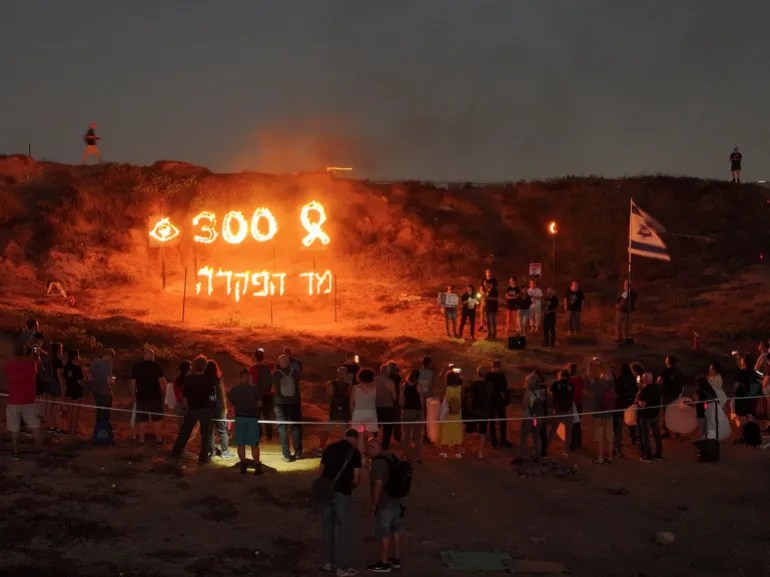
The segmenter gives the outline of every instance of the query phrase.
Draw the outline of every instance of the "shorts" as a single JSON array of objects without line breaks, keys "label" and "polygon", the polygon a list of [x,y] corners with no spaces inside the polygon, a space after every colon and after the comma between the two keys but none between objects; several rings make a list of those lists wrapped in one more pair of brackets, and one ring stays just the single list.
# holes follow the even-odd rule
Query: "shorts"
[{"label": "shorts", "polygon": [[597,442],[603,440],[610,444],[614,442],[613,419],[611,418],[600,418],[594,417],[593,421],[594,435]]},{"label": "shorts", "polygon": [[17,433],[20,431],[21,419],[31,429],[36,429],[40,427],[39,412],[36,404],[24,405],[9,405],[6,406],[6,414],[7,428],[10,433]]},{"label": "shorts", "polygon": [[260,433],[260,428],[259,419],[252,417],[240,417],[236,416],[234,426],[234,442],[236,446],[246,446],[253,447],[259,445]]},{"label": "shorts", "polygon": [[400,502],[389,501],[385,504],[378,507],[376,511],[374,532],[376,538],[384,538],[389,537],[401,531],[401,521],[402,507]]},{"label": "shorts", "polygon": [[72,401],[81,401],[83,398],[83,390],[81,386],[76,388],[67,388],[65,391],[65,397]]},{"label": "shorts", "polygon": [[[146,401],[136,400],[136,423],[154,421],[155,422],[162,420],[164,411],[162,400],[154,400]],[[156,414],[148,414],[150,413],[158,413]]]},{"label": "shorts", "polygon": [[456,320],[457,316],[457,309],[455,308],[445,308],[445,318],[449,320]]},{"label": "shorts", "polygon": [[741,164],[737,163],[732,163],[731,166],[731,171],[741,171]]}]

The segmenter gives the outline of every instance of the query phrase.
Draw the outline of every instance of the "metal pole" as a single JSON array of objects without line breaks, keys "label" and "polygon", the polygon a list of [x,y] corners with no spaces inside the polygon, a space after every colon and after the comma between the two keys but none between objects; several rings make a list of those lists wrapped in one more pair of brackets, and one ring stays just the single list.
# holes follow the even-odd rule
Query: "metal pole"
[{"label": "metal pole", "polygon": [[162,271],[162,287],[164,291],[166,288],[166,279],[165,256],[165,251],[163,246],[161,246],[160,251],[161,251]]},{"label": "metal pole", "polygon": [[182,324],[185,320],[186,302],[187,283],[188,273],[188,267],[184,267],[184,279],[183,292],[182,315]]},{"label": "metal pole", "polygon": [[[631,291],[632,269],[631,237],[630,230],[629,228],[628,258],[628,288],[626,297],[627,301],[625,335],[626,342],[630,342],[630,328],[631,306]],[[630,198],[630,203],[629,220],[631,217],[631,211],[633,204],[633,200]]]},{"label": "metal pole", "polygon": [[556,274],[557,276],[556,267],[556,236],[555,232],[552,236],[552,260],[553,280],[554,288],[556,285]]},{"label": "metal pole", "polygon": [[333,274],[332,276],[334,284],[333,291],[333,296],[334,316],[334,320],[335,324],[338,320],[337,297],[337,274]]},{"label": "metal pole", "polygon": [[[273,299],[273,294],[272,285],[269,287],[270,301],[269,303],[270,307],[270,322],[272,326],[274,323]],[[277,249],[273,248],[273,268],[272,273],[274,273],[276,268],[276,250]]]}]

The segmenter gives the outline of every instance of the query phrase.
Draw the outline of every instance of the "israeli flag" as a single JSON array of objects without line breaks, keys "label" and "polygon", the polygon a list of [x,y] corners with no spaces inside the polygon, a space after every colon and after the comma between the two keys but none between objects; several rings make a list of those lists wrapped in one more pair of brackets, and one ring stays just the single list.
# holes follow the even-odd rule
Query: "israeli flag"
[{"label": "israeli flag", "polygon": [[631,199],[631,209],[629,231],[629,253],[639,256],[667,261],[671,260],[665,243],[658,234],[666,231],[659,222],[643,211]]}]

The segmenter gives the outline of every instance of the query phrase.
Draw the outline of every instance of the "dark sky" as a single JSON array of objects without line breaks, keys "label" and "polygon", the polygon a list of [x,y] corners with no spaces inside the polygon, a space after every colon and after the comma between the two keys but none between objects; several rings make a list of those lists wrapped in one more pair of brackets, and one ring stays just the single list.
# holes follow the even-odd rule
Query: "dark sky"
[{"label": "dark sky", "polygon": [[747,179],[770,178],[762,160],[770,156],[770,78],[768,74],[770,1],[654,0],[538,0],[238,1],[168,0],[159,2],[25,0],[4,11],[0,45],[4,57],[0,85],[0,153],[23,152],[31,141],[35,157],[75,163],[81,155],[82,135],[90,121],[98,121],[105,160],[146,163],[159,159],[185,160],[220,170],[259,169],[281,172],[333,164],[354,165],[359,176],[503,180],[581,174],[613,176],[655,172],[727,177],[729,152],[737,144],[744,154]]}]

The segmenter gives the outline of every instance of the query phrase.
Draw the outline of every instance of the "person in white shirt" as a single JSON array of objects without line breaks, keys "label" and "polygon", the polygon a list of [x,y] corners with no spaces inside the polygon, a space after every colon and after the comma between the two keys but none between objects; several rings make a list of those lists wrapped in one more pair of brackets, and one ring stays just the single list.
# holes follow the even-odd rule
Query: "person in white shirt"
[{"label": "person in white shirt", "polygon": [[529,282],[529,287],[527,291],[531,299],[531,304],[529,312],[529,320],[532,333],[536,335],[539,331],[541,325],[542,315],[542,304],[543,294],[542,290],[538,287],[535,279],[531,279]]}]

